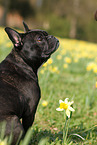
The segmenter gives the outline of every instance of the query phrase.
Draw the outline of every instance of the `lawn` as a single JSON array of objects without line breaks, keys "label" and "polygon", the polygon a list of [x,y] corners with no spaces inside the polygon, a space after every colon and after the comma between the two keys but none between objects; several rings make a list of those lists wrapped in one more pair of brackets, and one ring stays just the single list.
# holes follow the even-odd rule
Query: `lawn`
[{"label": "lawn", "polygon": [[[41,99],[37,111],[34,123],[32,127],[32,134],[31,145],[61,145],[63,140],[63,130],[65,121],[64,116],[64,112],[59,112],[55,110],[59,107],[59,100],[65,100],[65,98],[69,98],[70,101],[74,101],[73,107],[75,110],[72,115],[68,129],[68,133],[66,145],[96,145],[97,143],[97,56],[97,44],[92,43],[83,41],[64,39],[59,38],[60,43],[60,47],[44,65],[40,68],[39,73],[39,82],[41,90]],[[0,28],[0,61],[2,61],[11,50],[12,46],[10,41],[2,28]],[[75,134],[79,135],[83,138],[73,135]]]}]

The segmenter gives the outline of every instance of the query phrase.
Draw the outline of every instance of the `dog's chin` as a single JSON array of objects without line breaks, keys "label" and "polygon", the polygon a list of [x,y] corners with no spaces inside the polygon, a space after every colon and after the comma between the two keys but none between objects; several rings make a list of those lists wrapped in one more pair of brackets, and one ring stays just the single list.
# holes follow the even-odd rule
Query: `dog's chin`
[{"label": "dog's chin", "polygon": [[41,57],[42,55],[42,59],[46,60],[50,58],[51,55],[49,54],[42,54]]},{"label": "dog's chin", "polygon": [[56,49],[53,49],[51,52],[51,50],[43,54],[42,53],[42,58],[49,59],[50,57],[53,53],[54,51],[55,53]]},{"label": "dog's chin", "polygon": [[59,42],[58,41],[52,49],[50,49],[43,54],[43,57],[49,57],[57,50],[59,46]]}]

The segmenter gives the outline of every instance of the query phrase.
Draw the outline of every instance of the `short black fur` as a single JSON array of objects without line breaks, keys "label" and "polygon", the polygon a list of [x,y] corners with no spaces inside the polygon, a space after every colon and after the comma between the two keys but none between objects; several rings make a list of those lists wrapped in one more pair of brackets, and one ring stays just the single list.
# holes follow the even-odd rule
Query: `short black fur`
[{"label": "short black fur", "polygon": [[[5,136],[10,135],[12,126],[13,123],[13,130],[12,128],[13,134],[13,138],[12,145],[15,145],[21,132],[22,132],[23,136],[24,136],[28,129],[33,123],[37,106],[39,102],[41,94],[40,89],[38,82],[38,78],[37,73],[39,67],[50,58],[51,54],[57,49],[59,45],[59,41],[54,36],[48,35],[48,33],[42,30],[30,30],[27,25],[23,22],[25,29],[25,33],[19,33],[16,31],[8,27],[4,28],[7,33],[14,46],[14,47],[11,52],[5,59],[5,60],[1,62],[0,67],[0,122],[5,121],[6,121],[7,125],[6,124],[6,129]],[[22,119],[22,124],[20,120],[20,119]]]}]

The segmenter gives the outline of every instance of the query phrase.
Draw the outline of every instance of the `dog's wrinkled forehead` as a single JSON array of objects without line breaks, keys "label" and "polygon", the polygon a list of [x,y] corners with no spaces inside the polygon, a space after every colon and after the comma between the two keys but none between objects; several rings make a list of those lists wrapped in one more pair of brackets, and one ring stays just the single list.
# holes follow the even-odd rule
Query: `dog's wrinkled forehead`
[{"label": "dog's wrinkled forehead", "polygon": [[46,31],[38,29],[33,29],[35,30],[31,30],[27,33],[37,33],[42,34],[46,36],[49,34],[46,32]]},{"label": "dog's wrinkled forehead", "polygon": [[39,36],[44,37],[48,36],[48,33],[46,31],[37,29],[33,29],[35,30],[31,30],[27,32],[24,34],[23,35],[23,39],[31,39],[35,37],[35,36]]},{"label": "dog's wrinkled forehead", "polygon": [[35,30],[30,30],[30,31],[25,33],[26,35],[30,35],[28,34],[33,35],[37,35],[35,34],[40,35],[48,36],[48,33],[46,31],[37,29],[33,29]]}]

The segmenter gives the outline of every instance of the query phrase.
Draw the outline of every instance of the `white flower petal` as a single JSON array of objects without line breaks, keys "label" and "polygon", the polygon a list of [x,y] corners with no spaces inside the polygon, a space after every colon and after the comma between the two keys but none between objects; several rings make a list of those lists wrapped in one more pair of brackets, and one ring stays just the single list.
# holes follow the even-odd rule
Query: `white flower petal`
[{"label": "white flower petal", "polygon": [[68,99],[70,98],[66,98],[64,102],[67,104],[68,104]]},{"label": "white flower petal", "polygon": [[71,111],[75,111],[73,108],[69,106],[68,109]]},{"label": "white flower petal", "polygon": [[74,101],[72,101],[68,103],[70,104],[68,105],[72,105],[74,102]]},{"label": "white flower petal", "polygon": [[66,111],[66,115],[67,115],[69,119],[70,117],[70,112],[68,108]]},{"label": "white flower petal", "polygon": [[59,111],[63,111],[64,109],[57,108],[56,110]]},{"label": "white flower petal", "polygon": [[59,104],[62,103],[64,103],[64,101],[60,100],[59,99]]}]

